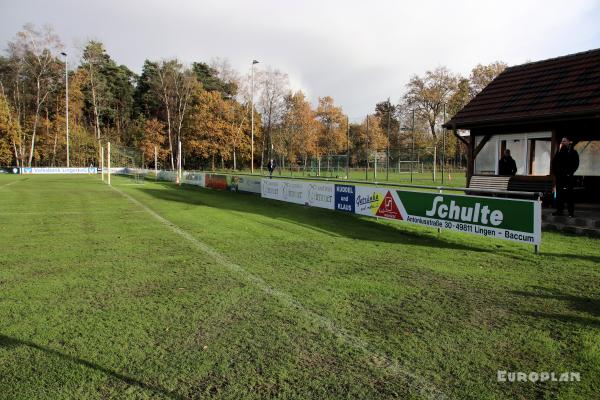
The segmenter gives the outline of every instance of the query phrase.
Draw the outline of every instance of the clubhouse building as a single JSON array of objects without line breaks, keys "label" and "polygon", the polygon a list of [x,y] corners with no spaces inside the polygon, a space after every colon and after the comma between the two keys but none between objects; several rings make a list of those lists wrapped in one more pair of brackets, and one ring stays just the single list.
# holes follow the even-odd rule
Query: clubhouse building
[{"label": "clubhouse building", "polygon": [[[467,178],[470,183],[473,176],[498,176],[498,162],[505,150],[509,148],[517,166],[517,175],[509,179],[520,185],[516,188],[539,185],[547,187],[552,183],[551,159],[558,150],[561,138],[567,136],[572,139],[580,158],[580,165],[575,174],[577,178],[576,198],[578,202],[600,204],[600,49],[509,67],[497,77],[480,93],[450,120],[443,126],[452,130],[468,147],[468,165]],[[468,136],[459,135],[459,130],[469,130]]]}]

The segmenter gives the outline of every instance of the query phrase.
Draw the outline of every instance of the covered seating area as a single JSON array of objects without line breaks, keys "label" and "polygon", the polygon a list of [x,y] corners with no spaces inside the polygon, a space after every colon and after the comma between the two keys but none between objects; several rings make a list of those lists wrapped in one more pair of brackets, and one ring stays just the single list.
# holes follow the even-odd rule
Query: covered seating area
[{"label": "covered seating area", "polygon": [[[565,136],[571,138],[581,160],[576,173],[575,197],[578,204],[600,204],[600,49],[509,67],[450,120],[444,125],[468,145],[468,182],[489,182],[490,188],[497,184],[499,175],[498,163],[507,148],[516,162],[517,171],[515,176],[509,177],[506,188],[510,190],[529,191],[534,192],[540,190],[546,192],[546,203],[550,206],[553,181],[551,160],[558,150],[561,138]],[[468,131],[468,136],[459,135],[459,131]]]}]

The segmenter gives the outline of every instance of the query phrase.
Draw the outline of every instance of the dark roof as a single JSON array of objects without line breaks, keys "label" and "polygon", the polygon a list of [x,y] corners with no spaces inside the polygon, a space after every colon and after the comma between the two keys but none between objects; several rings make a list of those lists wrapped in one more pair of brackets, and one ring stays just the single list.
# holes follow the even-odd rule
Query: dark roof
[{"label": "dark roof", "polygon": [[596,116],[600,114],[600,49],[584,52],[507,68],[448,122],[444,127],[462,129],[519,122],[539,122],[545,120],[567,119],[577,117]]}]

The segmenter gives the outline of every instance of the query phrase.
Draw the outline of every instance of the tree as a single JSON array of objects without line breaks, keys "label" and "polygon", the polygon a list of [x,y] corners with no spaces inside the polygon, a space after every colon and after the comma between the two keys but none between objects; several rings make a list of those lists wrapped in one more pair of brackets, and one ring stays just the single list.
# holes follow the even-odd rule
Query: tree
[{"label": "tree", "polygon": [[98,71],[107,60],[108,55],[105,52],[103,44],[99,42],[90,41],[84,50],[83,55],[83,63],[81,67],[86,70],[87,74],[89,92],[92,96],[85,96],[90,100],[93,113],[93,124],[96,139],[99,143],[101,139],[100,122],[100,115],[99,108],[100,96],[99,91],[104,91],[106,86],[105,82],[100,78]]},{"label": "tree", "polygon": [[[20,88],[17,85],[17,96],[23,95],[24,112],[32,119],[31,125],[31,139],[29,155],[27,164],[31,167],[34,156],[36,138],[42,108],[48,97],[60,84],[61,73],[60,63],[56,59],[56,55],[62,48],[62,44],[59,38],[54,32],[51,26],[46,26],[41,30],[36,29],[33,24],[26,24],[13,41],[9,42],[9,53],[17,71],[16,78],[22,82]],[[20,164],[24,164],[23,158]]]},{"label": "tree", "polygon": [[[332,155],[346,148],[347,140],[347,119],[341,107],[335,106],[333,98],[329,96],[319,98],[319,103],[316,112],[316,118],[320,123],[320,127],[317,138],[316,155],[319,156],[322,154]],[[329,170],[330,157],[327,158]]]},{"label": "tree", "polygon": [[[162,61],[157,68],[158,85],[153,85],[160,88],[164,109],[166,116],[166,124],[168,141],[170,156],[171,168],[175,169],[174,145],[173,140],[176,143],[182,139],[182,131],[184,120],[188,111],[189,103],[191,94],[194,89],[199,86],[198,82],[192,71],[183,67],[184,66],[175,59],[166,61]],[[177,159],[181,158],[181,154],[177,153]]]},{"label": "tree", "polygon": [[289,91],[289,80],[288,75],[276,69],[268,68],[255,74],[256,85],[259,95],[258,108],[262,116],[263,128],[264,133],[262,142],[261,163],[262,170],[264,163],[265,148],[267,151],[267,158],[273,158],[271,153],[273,145],[272,137],[273,129],[281,120],[283,114],[284,102],[284,97]]},{"label": "tree", "polygon": [[141,116],[152,117],[157,117],[161,114],[163,105],[158,72],[159,67],[157,62],[153,62],[149,60],[145,60],[141,74],[137,79],[134,95],[134,114],[137,119]]},{"label": "tree", "polygon": [[[97,141],[103,138],[102,129],[113,131],[114,140],[131,144],[131,135],[129,128],[134,112],[134,84],[137,77],[130,69],[123,65],[118,65],[107,53],[103,44],[96,41],[89,41],[83,52],[83,61],[80,69],[86,73],[86,83],[84,91],[86,97],[87,113],[91,118]],[[105,132],[104,136],[110,133]]]},{"label": "tree", "polygon": [[143,153],[145,160],[152,160],[152,164],[154,164],[155,149],[157,152],[157,159],[163,163],[168,160],[169,152],[162,147],[165,141],[164,131],[165,131],[164,123],[154,118],[142,122],[143,127],[142,136],[139,146]]},{"label": "tree", "polygon": [[382,127],[381,117],[375,115],[368,115],[360,124],[356,124],[352,132],[353,142],[357,149],[360,149],[365,159],[368,154],[386,148],[387,144],[387,136],[386,132]]},{"label": "tree", "polygon": [[215,91],[209,92],[201,90],[197,93],[200,98],[194,103],[190,112],[188,137],[184,144],[186,153],[193,157],[207,159],[211,159],[211,169],[214,170],[217,157],[219,157],[223,163],[233,157],[231,142],[231,137],[235,135],[236,128],[234,119],[235,115],[230,102],[223,99],[219,92]]},{"label": "tree", "polygon": [[472,69],[470,77],[470,95],[471,99],[473,98],[480,92],[493,80],[501,73],[507,68],[507,64],[501,61],[497,61],[490,64],[486,65],[479,64]]},{"label": "tree", "polygon": [[315,118],[315,114],[311,109],[310,104],[301,90],[295,93],[286,95],[284,99],[284,109],[282,121],[281,132],[278,148],[280,154],[284,154],[290,163],[294,163],[298,155],[303,159],[305,170],[307,164],[308,156],[316,153],[317,139],[317,134],[319,129],[319,125]]},{"label": "tree", "polygon": [[237,91],[237,84],[232,81],[225,81],[220,78],[218,70],[205,63],[199,62],[194,62],[192,65],[192,70],[205,90],[210,91],[218,91],[225,98],[230,99],[234,97]]},{"label": "tree", "polygon": [[233,111],[233,121],[231,121],[232,126],[231,139],[231,146],[233,158],[233,169],[237,170],[237,155],[240,154],[245,157],[250,158],[251,148],[250,126],[251,122],[247,117],[247,111],[250,109],[249,104],[243,105],[234,100],[227,100]]},{"label": "tree", "polygon": [[4,87],[0,81],[0,165],[12,165],[12,160],[14,159],[18,167],[19,159],[17,149],[17,145],[20,138],[20,131],[21,129],[18,120],[15,116],[5,95]]},{"label": "tree", "polygon": [[418,118],[427,121],[432,136],[435,142],[437,142],[437,128],[444,105],[448,103],[457,86],[458,80],[457,76],[453,74],[445,67],[439,67],[434,70],[426,72],[424,77],[420,77],[416,75],[412,76],[407,86],[407,92],[404,97],[405,101],[415,110]]}]

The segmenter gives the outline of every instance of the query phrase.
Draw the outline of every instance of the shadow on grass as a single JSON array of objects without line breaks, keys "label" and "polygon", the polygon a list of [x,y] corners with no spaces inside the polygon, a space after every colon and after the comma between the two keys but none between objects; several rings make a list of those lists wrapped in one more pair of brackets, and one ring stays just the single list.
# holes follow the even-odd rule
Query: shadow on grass
[{"label": "shadow on grass", "polygon": [[544,318],[556,320],[568,323],[575,323],[592,327],[600,327],[600,300],[592,298],[572,295],[559,292],[559,291],[536,286],[532,288],[532,292],[520,291],[511,291],[510,293],[520,296],[538,299],[548,299],[561,301],[567,303],[567,307],[574,311],[590,315],[593,317],[585,317],[574,315],[570,315],[554,313],[547,313],[536,311],[523,312],[523,314],[539,318]]},{"label": "shadow on grass", "polygon": [[560,321],[564,323],[577,324],[593,328],[600,328],[600,320],[592,318],[583,317],[571,315],[560,314],[554,313],[532,312],[522,312],[521,314],[536,318],[542,318],[549,319],[555,321]]},{"label": "shadow on grass", "polygon": [[563,259],[567,262],[574,259],[579,259],[594,262],[592,263],[600,264],[600,256],[586,255],[579,254],[573,253],[547,253],[547,254],[542,252],[542,256],[554,257]]},{"label": "shadow on grass", "polygon": [[[200,189],[190,186],[182,186],[179,190],[175,190],[172,184],[160,183],[167,190],[145,187],[138,188],[139,191],[160,200],[229,210],[233,212],[257,214],[277,220],[290,222],[318,232],[332,234],[352,239],[389,243],[408,244],[440,248],[447,248],[480,252],[486,252],[485,248],[448,242],[435,237],[435,231],[428,232],[404,231],[392,226],[360,218],[350,214],[312,207],[305,207],[303,212],[299,212],[298,205],[274,200],[264,199],[251,194],[239,193],[234,196],[227,192],[212,190]],[[203,196],[198,196],[200,190]]]},{"label": "shadow on grass", "polygon": [[50,355],[58,357],[66,361],[75,363],[83,366],[103,373],[132,386],[136,386],[142,389],[149,390],[168,398],[178,400],[186,398],[159,386],[146,383],[136,379],[111,370],[89,361],[65,354],[53,349],[35,344],[35,343],[5,336],[0,334],[0,348],[13,348],[23,346],[42,351]]},{"label": "shadow on grass", "polygon": [[544,299],[552,299],[567,302],[570,308],[576,311],[587,313],[596,317],[600,317],[600,300],[586,297],[576,296],[559,292],[559,291],[538,286],[534,286],[531,292],[519,291],[513,291],[510,293],[525,297]]}]

